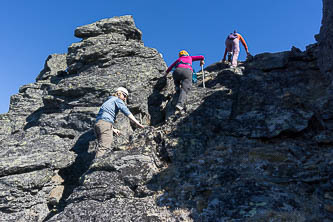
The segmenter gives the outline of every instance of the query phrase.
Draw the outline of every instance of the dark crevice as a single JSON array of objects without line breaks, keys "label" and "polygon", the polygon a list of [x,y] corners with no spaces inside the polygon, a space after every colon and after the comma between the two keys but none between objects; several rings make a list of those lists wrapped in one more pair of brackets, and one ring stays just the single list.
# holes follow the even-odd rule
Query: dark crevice
[{"label": "dark crevice", "polygon": [[42,115],[42,114],[46,112],[45,111],[44,107],[42,107],[38,109],[27,117],[26,120],[27,124],[25,125],[23,129],[26,130],[32,127],[37,126],[38,126],[38,121]]},{"label": "dark crevice", "polygon": [[74,139],[75,137],[75,135],[71,135],[65,134],[56,133],[54,134],[50,134],[52,135],[56,135],[61,138],[66,139],[66,138],[70,139]]},{"label": "dark crevice", "polygon": [[167,85],[167,81],[166,77],[160,77],[162,78],[154,79],[156,82],[154,86],[152,94],[148,97],[148,111],[150,116],[154,116],[154,118],[151,118],[151,124],[152,126],[156,126],[159,124],[163,123],[165,119],[165,111],[162,111],[161,108],[162,103],[166,100],[165,96],[161,93],[163,90]]},{"label": "dark crevice", "polygon": [[71,150],[75,152],[77,156],[73,164],[59,171],[59,175],[64,179],[63,186],[64,184],[64,189],[63,194],[58,204],[49,206],[51,211],[44,221],[48,220],[52,217],[61,212],[62,212],[67,205],[67,199],[80,184],[79,178],[86,173],[95,157],[95,153],[88,153],[89,146],[91,141],[95,140],[95,136],[93,130],[89,130],[81,135]]},{"label": "dark crevice", "polygon": [[319,141],[318,146],[322,148],[326,148],[331,149],[333,145],[333,142],[329,142],[325,143],[324,142],[320,142]]},{"label": "dark crevice", "polygon": [[17,212],[9,209],[11,208],[7,207],[1,207],[0,210],[0,212],[7,213],[8,214]]},{"label": "dark crevice", "polygon": [[66,107],[66,109],[63,107],[59,107],[56,109],[51,109],[45,106],[44,106],[42,107],[41,107],[27,117],[26,120],[27,124],[25,125],[23,129],[26,131],[27,130],[30,128],[37,126],[40,126],[40,121],[39,121],[42,116],[43,115],[55,113],[60,113],[65,112],[63,111],[71,107]]},{"label": "dark crevice", "polygon": [[43,165],[45,166],[38,165],[40,166],[23,167],[21,169],[18,167],[14,170],[2,170],[0,173],[0,178],[13,175],[28,173],[36,171],[39,171],[50,167],[47,165]]},{"label": "dark crevice", "polygon": [[71,77],[73,75],[69,75],[66,71],[59,71],[56,76],[51,76],[50,78],[50,82],[54,84],[58,84],[61,80]]},{"label": "dark crevice", "polygon": [[313,115],[308,122],[308,126],[304,129],[300,131],[295,131],[289,130],[281,131],[277,136],[269,137],[251,138],[253,139],[257,139],[265,143],[269,142],[270,141],[282,140],[289,139],[295,139],[299,138],[300,139],[308,137],[312,137],[315,133],[319,132],[325,128],[325,127],[320,119],[318,119],[318,115]]},{"label": "dark crevice", "polygon": [[281,140],[288,139],[292,139],[303,138],[305,130],[299,131],[297,132],[289,130],[284,130],[286,131],[281,131],[278,135],[270,137],[266,137],[250,138],[252,139],[256,139],[261,141],[265,143],[266,143],[270,141]]}]

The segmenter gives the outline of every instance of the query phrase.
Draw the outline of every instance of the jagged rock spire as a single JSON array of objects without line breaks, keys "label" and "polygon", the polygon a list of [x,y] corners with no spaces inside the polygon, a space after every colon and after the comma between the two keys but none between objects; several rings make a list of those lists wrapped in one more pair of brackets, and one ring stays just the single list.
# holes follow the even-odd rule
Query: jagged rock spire
[{"label": "jagged rock spire", "polygon": [[124,35],[128,39],[141,40],[142,36],[142,32],[136,27],[132,16],[128,15],[127,16],[115,17],[107,19],[104,19],[91,24],[86,25],[79,27],[75,30],[75,35],[76,37],[86,39],[86,38],[98,36],[104,34],[116,33]]}]

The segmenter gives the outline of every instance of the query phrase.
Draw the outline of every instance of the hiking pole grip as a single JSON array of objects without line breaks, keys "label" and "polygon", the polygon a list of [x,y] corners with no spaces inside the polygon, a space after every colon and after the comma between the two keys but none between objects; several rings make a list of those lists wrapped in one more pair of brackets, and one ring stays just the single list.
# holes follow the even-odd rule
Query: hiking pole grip
[{"label": "hiking pole grip", "polygon": [[203,88],[205,88],[205,76],[203,68],[203,65],[201,65],[201,67],[203,78]]}]

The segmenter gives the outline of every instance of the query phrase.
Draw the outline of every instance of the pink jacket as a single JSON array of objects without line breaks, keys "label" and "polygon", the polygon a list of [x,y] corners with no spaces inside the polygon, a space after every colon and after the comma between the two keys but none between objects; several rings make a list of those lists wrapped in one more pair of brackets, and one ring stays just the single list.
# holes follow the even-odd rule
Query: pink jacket
[{"label": "pink jacket", "polygon": [[204,60],[204,56],[181,56],[183,57],[179,57],[171,66],[169,66],[166,72],[167,73],[169,73],[175,65],[181,61],[184,63],[188,63],[191,64],[191,66],[186,64],[180,64],[176,67],[183,68],[188,68],[192,70],[193,71],[192,67],[191,67],[192,65],[192,61]]}]

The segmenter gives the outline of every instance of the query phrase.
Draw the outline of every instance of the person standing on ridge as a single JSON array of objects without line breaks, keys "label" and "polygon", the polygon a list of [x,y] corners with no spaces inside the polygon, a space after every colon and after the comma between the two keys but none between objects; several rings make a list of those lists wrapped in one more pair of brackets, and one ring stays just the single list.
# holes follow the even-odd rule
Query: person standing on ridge
[{"label": "person standing on ridge", "polygon": [[226,39],[225,42],[225,46],[226,46],[222,62],[225,62],[227,53],[228,53],[228,61],[231,62],[231,67],[237,67],[238,58],[240,50],[239,43],[240,40],[246,50],[247,56],[250,56],[250,54],[248,50],[248,47],[243,37],[235,30],[234,33],[230,33]]},{"label": "person standing on ridge", "polygon": [[127,98],[129,94],[127,89],[123,87],[118,87],[114,95],[109,97],[107,101],[103,103],[96,118],[96,122],[94,128],[95,133],[98,141],[98,145],[96,151],[96,157],[102,157],[108,149],[111,149],[111,145],[113,140],[113,133],[119,136],[120,131],[114,128],[113,125],[115,121],[120,109],[120,111],[137,125],[141,128],[145,127],[141,124],[140,124],[129,110],[125,104]]},{"label": "person standing on ridge", "polygon": [[188,52],[184,50],[183,50],[179,52],[179,57],[173,64],[169,66],[165,73],[165,77],[174,67],[173,75],[173,79],[177,92],[180,88],[180,93],[176,107],[180,111],[184,109],[184,107],[187,95],[189,92],[192,85],[192,73],[193,75],[192,61],[196,61],[200,60],[200,65],[204,65],[204,56],[190,56]]}]

